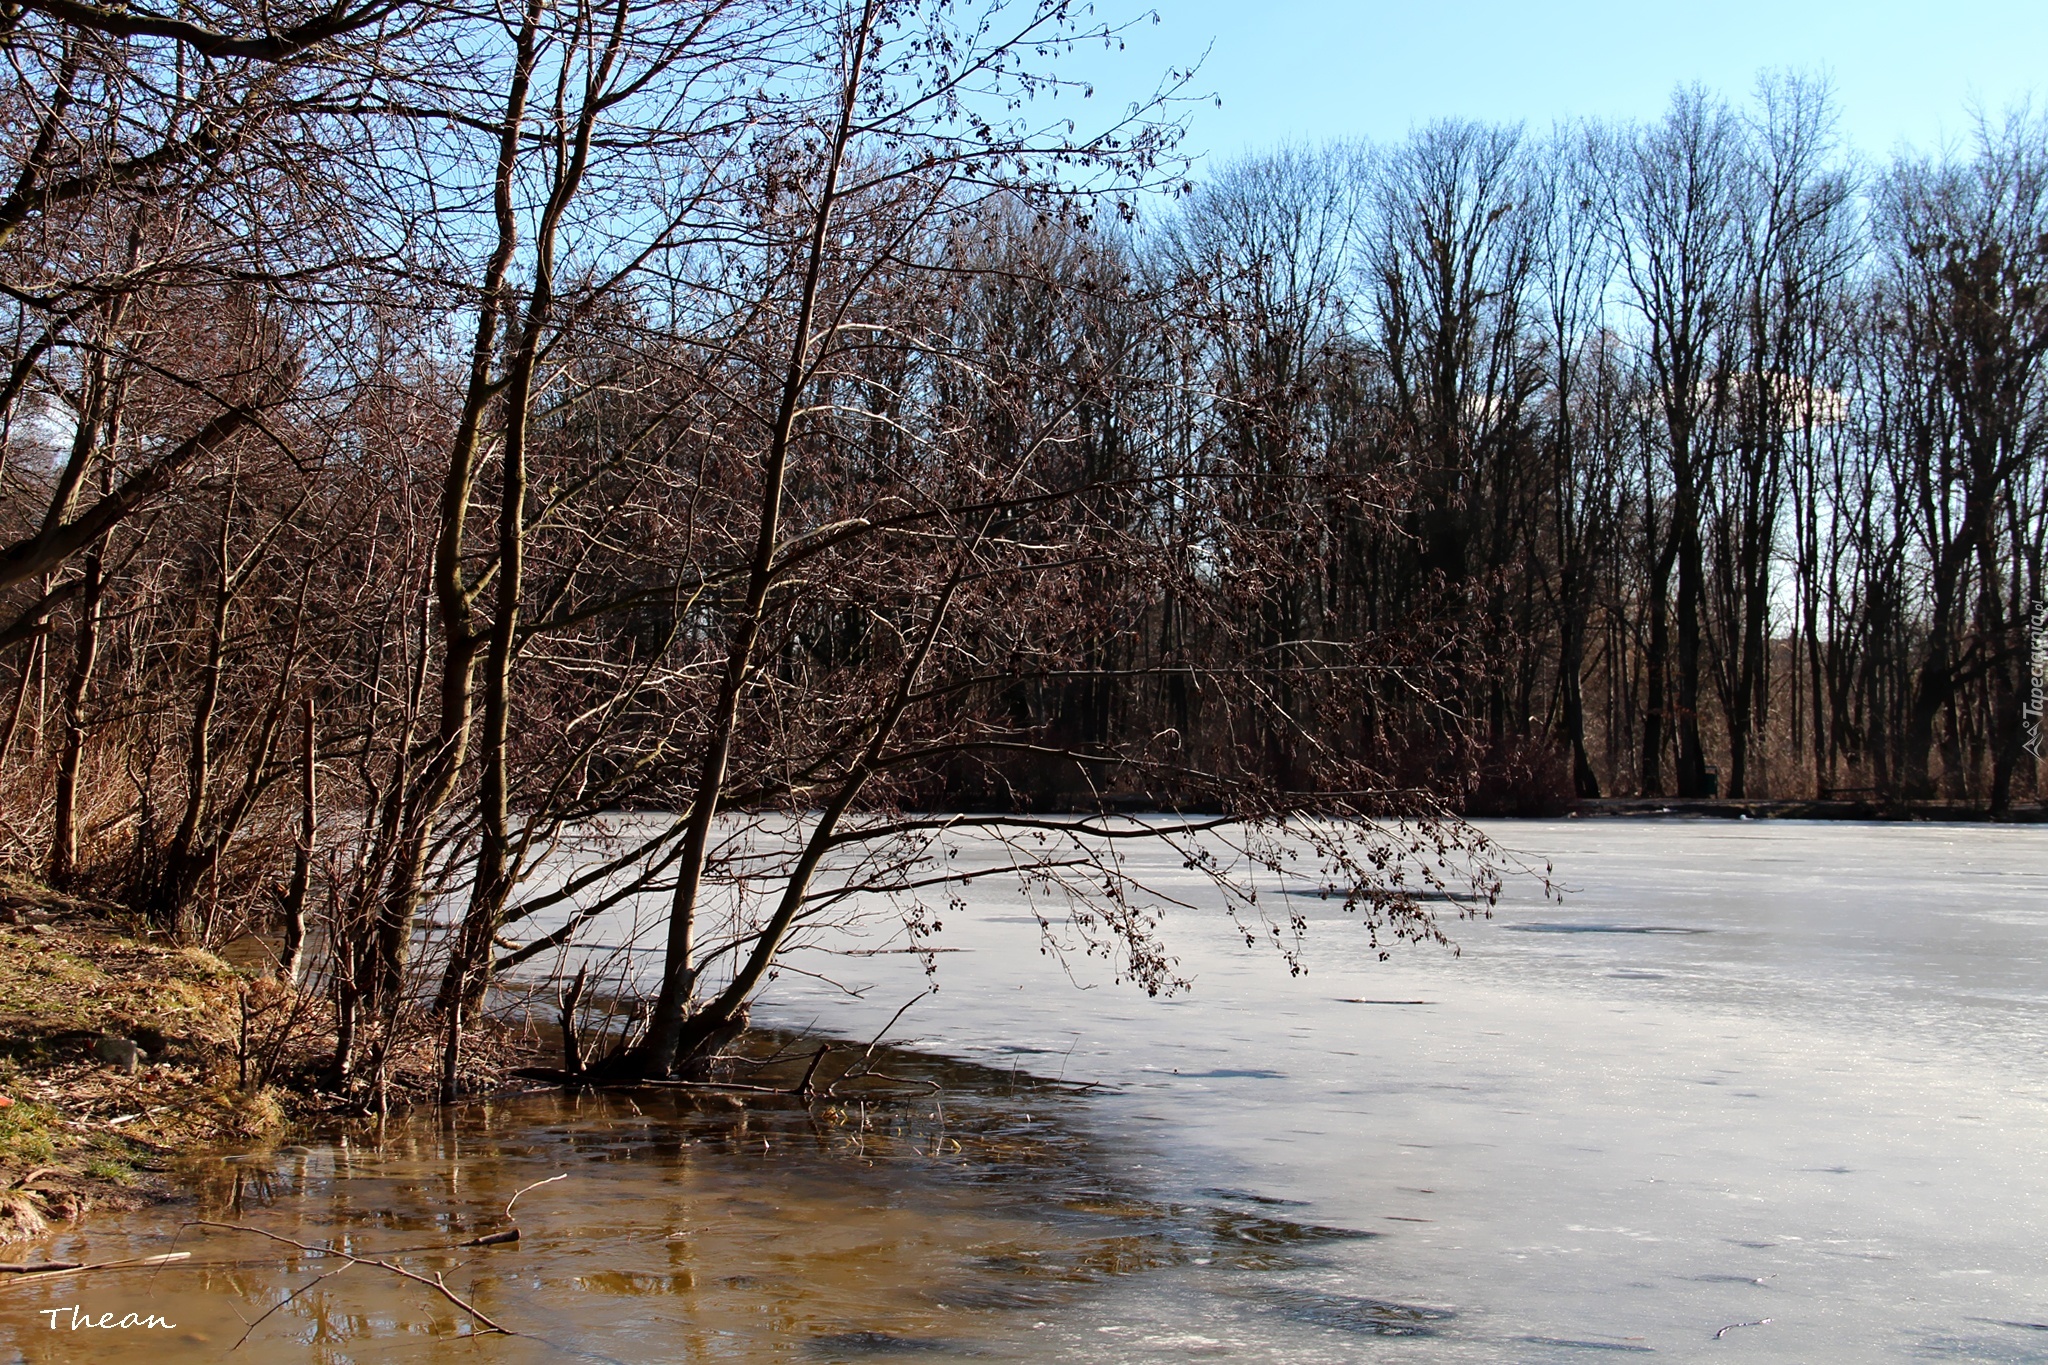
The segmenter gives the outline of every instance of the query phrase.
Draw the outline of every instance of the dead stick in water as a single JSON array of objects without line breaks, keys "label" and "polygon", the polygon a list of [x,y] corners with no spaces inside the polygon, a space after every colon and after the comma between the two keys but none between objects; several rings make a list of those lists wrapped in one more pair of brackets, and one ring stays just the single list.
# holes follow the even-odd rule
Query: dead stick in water
[{"label": "dead stick in water", "polygon": [[[517,1243],[521,1238],[521,1229],[515,1223],[505,1228],[455,1243],[438,1243],[385,1249],[377,1254],[383,1256],[443,1252],[461,1249],[484,1248]],[[506,1206],[504,1215],[509,1221],[513,1207],[519,1198],[533,1189],[569,1178],[569,1171],[533,1182],[516,1191]]]},{"label": "dead stick in water", "polygon": [[528,1335],[503,1326],[448,1288],[440,1272],[429,1278],[386,1260],[355,1256],[332,1247],[304,1243],[277,1233],[247,1225],[207,1220],[193,1220],[185,1226],[199,1226],[252,1234],[290,1245],[312,1254],[338,1257],[350,1263],[375,1266],[434,1290],[493,1333],[516,1336]]},{"label": "dead stick in water", "polygon": [[521,1236],[520,1229],[515,1226],[497,1232],[473,1238],[457,1245],[466,1248],[479,1248],[510,1244],[519,1241]]},{"label": "dead stick in water", "polygon": [[1714,1335],[1715,1340],[1721,1340],[1726,1333],[1737,1328],[1758,1326],[1770,1324],[1773,1320],[1768,1318],[1755,1321],[1732,1323],[1722,1327]]},{"label": "dead stick in water", "polygon": [[609,1090],[626,1090],[640,1088],[697,1090],[714,1093],[736,1093],[787,1096],[792,1092],[781,1088],[731,1083],[652,1078],[628,1081],[600,1087]]},{"label": "dead stick in water", "polygon": [[467,1249],[481,1248],[515,1243],[521,1239],[517,1226],[488,1234],[483,1234],[461,1242],[425,1244],[380,1249],[377,1254],[385,1257],[401,1255],[444,1253]]},{"label": "dead stick in water", "polygon": [[54,1262],[35,1264],[0,1264],[0,1271],[23,1277],[12,1281],[0,1281],[0,1284],[18,1284],[37,1279],[105,1269],[147,1266],[158,1266],[190,1258],[190,1252],[176,1252],[149,1256],[94,1263]]},{"label": "dead stick in water", "polygon": [[[567,1179],[570,1173],[565,1171],[554,1176],[533,1182],[517,1190],[505,1207],[505,1218],[511,1219],[512,1209],[518,1199],[531,1190]],[[516,1228],[511,1231],[516,1234]]]},{"label": "dead stick in water", "polygon": [[801,1080],[792,1093],[808,1100],[813,1094],[813,1079],[820,1065],[831,1048],[831,1044],[822,1042],[811,1060]]},{"label": "dead stick in water", "polygon": [[238,1350],[267,1318],[293,1302],[303,1294],[327,1280],[352,1268],[354,1262],[346,1262],[333,1270],[318,1275],[274,1305],[249,1324],[231,1350]]}]

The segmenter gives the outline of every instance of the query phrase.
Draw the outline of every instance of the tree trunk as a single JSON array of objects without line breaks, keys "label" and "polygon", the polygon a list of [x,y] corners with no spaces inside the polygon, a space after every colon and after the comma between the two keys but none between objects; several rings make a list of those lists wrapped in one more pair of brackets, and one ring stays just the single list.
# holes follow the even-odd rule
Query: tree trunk
[{"label": "tree trunk", "polygon": [[56,773],[54,825],[49,880],[58,890],[68,889],[75,883],[79,870],[78,792],[88,730],[85,709],[98,655],[102,605],[102,555],[97,545],[85,560],[72,667],[64,692],[62,720],[64,736]]},{"label": "tree trunk", "polygon": [[[672,905],[662,980],[647,1034],[633,1061],[643,1075],[666,1076],[687,1052],[685,1022],[690,1014],[695,983],[695,923],[710,833],[720,805],[734,733],[773,574],[791,440],[802,393],[808,379],[813,323],[844,156],[850,144],[868,44],[876,17],[877,0],[865,0],[860,21],[847,50],[849,61],[836,130],[808,241],[809,254],[788,358],[762,476],[762,492],[744,607],[736,620],[728,643],[726,666],[690,808]],[[703,1029],[692,1028],[688,1042],[701,1041]]]},{"label": "tree trunk", "polygon": [[309,694],[302,705],[301,786],[300,826],[292,877],[283,900],[282,948],[280,956],[280,975],[286,983],[296,983],[301,975],[305,938],[305,917],[318,830],[318,760],[315,701]]}]

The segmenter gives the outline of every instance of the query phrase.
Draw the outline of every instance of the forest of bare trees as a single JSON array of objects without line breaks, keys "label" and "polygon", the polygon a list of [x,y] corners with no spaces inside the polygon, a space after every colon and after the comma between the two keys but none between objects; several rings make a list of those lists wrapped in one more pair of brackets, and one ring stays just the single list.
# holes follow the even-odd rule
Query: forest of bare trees
[{"label": "forest of bare trees", "polygon": [[[1154,104],[1105,113],[1056,73],[1070,45],[1117,38],[1065,1],[533,0],[502,10],[343,0],[282,9],[223,0],[166,10],[21,0],[0,16],[9,187],[1,201],[0,858],[16,872],[131,907],[164,934],[213,944],[257,927],[333,1019],[337,1077],[376,1074],[406,1019],[444,1039],[447,1082],[492,978],[565,947],[596,905],[664,897],[656,991],[626,1068],[664,1074],[732,1027],[792,933],[860,892],[916,894],[947,831],[1044,842],[1033,875],[1068,886],[1122,973],[1155,990],[1173,977],[1103,843],[1227,827],[1304,839],[1379,935],[1435,935],[1417,891],[1446,864],[1487,882],[1485,847],[1456,814],[1544,813],[1595,795],[1842,796],[2006,808],[2038,798],[2027,637],[2048,533],[2048,120],[1987,118],[1964,147],[1865,165],[1836,143],[1824,89],[1776,77],[1742,100],[1682,90],[1658,121],[1556,129],[1433,123],[1396,145],[1293,149],[1199,174],[1177,159],[1173,76]],[[614,811],[664,812],[566,879],[539,871],[584,824]]]},{"label": "forest of bare trees", "polygon": [[1222,172],[1181,207],[1141,256],[1162,278],[1203,279],[1213,323],[1192,360],[1210,403],[1183,438],[1282,474],[1282,461],[1385,481],[1396,520],[1363,527],[1330,507],[1289,511],[1315,572],[1275,603],[1274,639],[1456,639],[1443,711],[1390,715],[1349,740],[1385,745],[1389,771],[1450,754],[1434,775],[1483,810],[1508,811],[1595,795],[1867,798],[1878,804],[1945,800],[2001,810],[2037,794],[2038,766],[2026,748],[2027,610],[2038,598],[2045,517],[2042,347],[2048,344],[2048,123],[2025,115],[1981,123],[1971,144],[1940,157],[1861,166],[1833,143],[1826,91],[1780,77],[1740,104],[1686,89],[1654,124],[1570,127],[1540,139],[1519,128],[1432,124],[1396,147],[1290,151]]}]

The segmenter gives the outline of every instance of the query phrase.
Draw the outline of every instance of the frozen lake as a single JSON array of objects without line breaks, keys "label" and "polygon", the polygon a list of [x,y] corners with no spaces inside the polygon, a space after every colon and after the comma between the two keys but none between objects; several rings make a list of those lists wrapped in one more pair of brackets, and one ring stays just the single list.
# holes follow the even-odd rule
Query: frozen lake
[{"label": "frozen lake", "polygon": [[[1606,820],[1491,825],[1502,843],[1556,864],[1563,905],[1515,885],[1494,919],[1454,926],[1463,956],[1412,947],[1379,964],[1335,903],[1296,898],[1311,922],[1309,975],[1291,980],[1274,954],[1247,950],[1218,915],[1174,911],[1165,929],[1196,989],[1178,1000],[1151,1000],[1040,956],[1036,923],[985,883],[973,915],[948,917],[937,994],[915,1005],[893,1032],[931,1049],[1104,1084],[1086,1119],[1160,1197],[1277,1200],[1290,1216],[1382,1234],[1333,1245],[1284,1284],[1234,1285],[1184,1266],[1123,1283],[1084,1312],[1045,1327],[1075,1359],[1162,1360],[1207,1351],[1229,1358],[1549,1361],[1638,1352],[1785,1361],[1916,1359],[2048,1360],[2048,829],[2016,827]],[[858,1033],[881,1025],[922,984],[914,962],[882,956],[837,960],[830,969],[861,1001],[801,976],[781,978],[761,1019]],[[1365,1340],[1342,1307],[1357,1298],[1448,1309],[1430,1336]],[[1159,880],[1194,886],[1162,851]]]},{"label": "frozen lake", "polygon": [[[345,1234],[360,1248],[437,1246],[498,1226],[513,1190],[566,1171],[572,1178],[526,1196],[517,1246],[415,1258],[528,1336],[464,1338],[459,1351],[482,1362],[1011,1360],[1548,1363],[1650,1353],[1684,1361],[2048,1360],[2048,828],[1599,820],[1490,826],[1499,841],[1557,869],[1562,906],[1519,882],[1491,921],[1448,922],[1463,954],[1406,946],[1382,964],[1335,901],[1287,897],[1309,926],[1306,977],[1233,934],[1211,891],[1166,848],[1127,850],[1153,882],[1192,901],[1163,925],[1193,991],[1169,1000],[1109,984],[1100,961],[1048,958],[1014,881],[986,879],[944,917],[938,984],[887,1032],[912,1046],[887,1065],[944,1090],[810,1105],[671,1091],[535,1096],[407,1116],[389,1133],[203,1164],[196,1209],[318,1243]],[[195,1257],[161,1273],[22,1287],[0,1307],[0,1342],[34,1361],[213,1361],[248,1330],[238,1357],[258,1362],[424,1362],[444,1358],[465,1322],[412,1285],[368,1272],[315,1282],[333,1264],[176,1226],[186,1212],[99,1217],[41,1250],[80,1261],[190,1248]],[[755,1022],[867,1039],[926,986],[916,958],[805,953],[774,984]],[[178,1334],[93,1341],[45,1329],[37,1314],[75,1303],[174,1317]],[[961,840],[962,866],[995,858],[990,844]],[[887,946],[883,925],[839,948]],[[1030,1077],[1096,1084],[1081,1096]]]}]

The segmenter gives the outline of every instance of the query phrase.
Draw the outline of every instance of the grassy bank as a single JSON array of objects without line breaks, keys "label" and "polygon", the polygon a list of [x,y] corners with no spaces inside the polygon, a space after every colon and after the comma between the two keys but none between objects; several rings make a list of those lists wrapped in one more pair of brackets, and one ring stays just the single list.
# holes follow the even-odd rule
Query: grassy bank
[{"label": "grassy bank", "polygon": [[[272,956],[258,944],[245,964],[232,943],[219,954],[165,942],[122,906],[60,895],[32,882],[0,875],[0,1099],[0,1247],[25,1242],[96,1207],[139,1207],[177,1192],[169,1176],[175,1157],[278,1140],[295,1129],[434,1099],[441,1061],[431,1021],[409,1018],[383,1056],[379,1084],[334,1091],[332,1009],[322,993],[288,988],[265,968]],[[516,1068],[559,1057],[522,1000],[507,1000],[482,1021],[464,1051],[463,1092],[483,1095],[504,1084]]]},{"label": "grassy bank", "polygon": [[[0,1245],[31,1240],[54,1222],[74,1220],[95,1206],[133,1207],[166,1194],[170,1158],[204,1148],[273,1138],[314,1104],[303,1090],[245,1083],[250,1034],[243,1021],[252,995],[282,990],[204,951],[151,943],[124,931],[118,909],[56,895],[31,883],[0,880],[0,1094],[12,1102],[0,1108]],[[132,1066],[121,1043],[136,1044]]]}]

